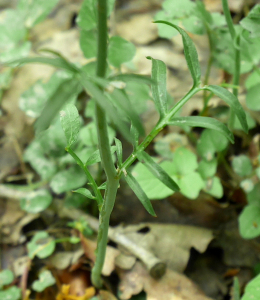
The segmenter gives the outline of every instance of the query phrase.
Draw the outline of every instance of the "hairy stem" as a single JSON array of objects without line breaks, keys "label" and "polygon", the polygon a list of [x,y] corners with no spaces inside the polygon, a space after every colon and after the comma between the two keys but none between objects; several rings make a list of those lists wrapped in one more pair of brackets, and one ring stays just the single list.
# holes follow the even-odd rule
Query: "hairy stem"
[{"label": "hairy stem", "polygon": [[[102,285],[101,274],[104,262],[106,250],[110,217],[114,204],[118,187],[118,180],[116,177],[116,170],[112,158],[108,134],[106,115],[102,108],[96,103],[95,111],[98,139],[98,144],[101,158],[101,162],[107,178],[107,187],[105,193],[104,201],[100,212],[97,250],[95,264],[92,271],[91,278],[93,285],[100,288]],[[98,77],[105,77],[107,65],[106,61],[107,57],[107,0],[98,0],[98,42],[97,65],[96,73]]]}]

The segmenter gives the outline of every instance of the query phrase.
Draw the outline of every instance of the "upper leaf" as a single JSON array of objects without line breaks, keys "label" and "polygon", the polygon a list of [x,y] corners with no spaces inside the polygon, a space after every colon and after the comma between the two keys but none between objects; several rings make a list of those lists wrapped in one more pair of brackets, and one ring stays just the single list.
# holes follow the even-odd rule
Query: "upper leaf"
[{"label": "upper leaf", "polygon": [[254,38],[260,37],[260,4],[254,6],[246,17],[247,18],[242,19],[242,21],[240,21],[241,26],[247,30],[251,32],[251,37]]},{"label": "upper leaf", "polygon": [[224,88],[219,86],[213,85],[209,85],[211,86],[207,86],[203,88],[212,92],[226,102],[231,108],[234,112],[238,118],[244,131],[247,133],[248,131],[248,127],[245,113],[243,108],[236,97],[230,92]]},{"label": "upper leaf", "polygon": [[156,217],[156,215],[153,208],[151,203],[149,199],[137,181],[132,175],[130,172],[128,172],[125,178],[126,181],[130,187],[136,195],[145,208],[151,215]]},{"label": "upper leaf", "polygon": [[73,104],[69,104],[61,111],[60,112],[60,119],[62,127],[66,137],[67,143],[67,147],[71,147],[72,144],[75,143],[78,137],[80,126],[80,120],[78,111],[75,105]]},{"label": "upper leaf", "polygon": [[174,191],[179,191],[179,187],[178,186],[170,176],[163,170],[161,166],[156,163],[146,152],[142,152],[137,154],[139,161],[144,162],[145,166],[149,169],[151,173],[169,188]]},{"label": "upper leaf", "polygon": [[209,117],[191,116],[187,116],[189,117],[180,117],[172,118],[171,121],[167,124],[172,125],[177,125],[175,126],[181,125],[186,125],[194,127],[200,127],[212,129],[216,130],[222,133],[226,138],[230,140],[231,143],[234,143],[234,138],[233,134],[224,124],[217,120]]},{"label": "upper leaf", "polygon": [[187,64],[192,76],[194,83],[195,87],[199,85],[201,80],[201,72],[198,57],[197,51],[193,42],[186,32],[181,28],[178,26],[166,21],[155,21],[155,23],[160,23],[168,25],[174,28],[179,31],[179,32],[182,36],[183,43],[184,47],[184,52]]},{"label": "upper leaf", "polygon": [[167,111],[167,99],[166,78],[166,66],[164,62],[160,60],[154,59],[151,57],[147,57],[147,58],[152,60],[152,70],[151,77],[154,82],[151,86],[152,90],[152,95],[157,109],[160,115],[160,117],[164,117],[166,115]]},{"label": "upper leaf", "polygon": [[90,191],[88,189],[84,188],[80,188],[78,189],[73,191],[74,193],[78,193],[90,199],[96,199],[96,197],[92,195]]},{"label": "upper leaf", "polygon": [[57,90],[56,91],[50,98],[46,104],[42,112],[35,125],[36,131],[38,131],[39,132],[48,128],[54,118],[66,103],[66,102],[70,101],[74,101],[81,90],[81,88],[78,81],[74,79],[70,79],[61,83]]}]

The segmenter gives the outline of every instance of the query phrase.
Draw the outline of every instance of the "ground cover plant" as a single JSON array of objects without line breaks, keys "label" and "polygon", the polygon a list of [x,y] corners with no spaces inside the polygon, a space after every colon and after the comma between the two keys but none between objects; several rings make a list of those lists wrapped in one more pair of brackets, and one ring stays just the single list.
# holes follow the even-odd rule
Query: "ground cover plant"
[{"label": "ground cover plant", "polygon": [[[13,73],[19,66],[30,63],[48,64],[58,69],[47,82],[39,81],[21,95],[19,107],[29,116],[37,119],[35,123],[36,137],[25,150],[23,160],[28,162],[38,175],[40,181],[29,184],[29,192],[20,201],[21,208],[28,213],[41,213],[52,205],[54,195],[65,193],[65,204],[80,208],[91,204],[99,214],[99,226],[97,240],[96,260],[91,272],[91,282],[97,288],[101,288],[103,284],[101,276],[108,240],[109,221],[121,180],[125,180],[150,215],[157,216],[150,200],[164,198],[178,192],[190,199],[196,199],[201,191],[220,199],[224,194],[221,180],[217,174],[218,163],[225,162],[225,155],[229,145],[235,141],[234,134],[240,134],[256,127],[256,122],[249,112],[259,110],[256,94],[259,90],[259,35],[257,30],[260,16],[258,4],[237,26],[233,24],[226,0],[222,1],[224,15],[208,13],[202,1],[164,1],[163,10],[155,15],[155,22],[159,27],[161,37],[169,38],[174,34],[181,34],[185,58],[194,85],[175,103],[167,91],[167,67],[163,61],[149,56],[145,58],[151,61],[151,77],[142,75],[122,72],[122,65],[132,60],[135,54],[135,46],[121,37],[110,35],[107,22],[114,6],[114,1],[100,0],[84,0],[76,20],[80,33],[80,46],[85,57],[90,61],[82,66],[70,62],[59,53],[48,49],[42,49],[43,56],[27,57],[30,45],[26,38],[30,29],[45,18],[55,5],[34,1],[32,7],[20,0],[16,11],[6,11],[2,27],[9,26],[11,15],[22,11],[18,34],[14,23],[11,28],[13,34],[2,32],[2,41],[7,35],[11,43],[3,43],[4,51],[0,58],[6,69],[1,75],[1,91],[7,89]],[[247,239],[259,236],[260,216],[259,203],[259,151],[252,157],[238,155],[232,159],[232,168],[227,167],[246,194],[248,203],[240,215],[239,222],[241,235]],[[30,262],[36,258],[44,259],[53,254],[59,243],[77,244],[82,240],[76,235],[54,239],[48,231],[43,230],[37,232],[26,245]],[[195,145],[196,153],[184,145],[171,153],[168,136],[154,143],[155,156],[151,156],[146,149],[167,126],[179,126],[187,135],[192,137],[192,127],[204,128]],[[187,32],[208,35],[210,54],[205,76],[202,81],[200,65],[195,45]],[[14,280],[13,272],[5,270],[0,273],[0,295],[4,298],[21,299],[21,290],[15,286],[8,287]],[[146,134],[140,115],[144,110],[147,97],[151,98],[158,113],[158,121],[150,132]],[[187,102],[201,91],[203,96],[203,110],[196,116],[180,116],[180,111]],[[231,84],[209,85],[209,75],[214,64],[230,73],[234,77]],[[32,290],[40,292],[55,284],[55,279],[49,270],[43,270],[32,284]],[[246,82],[247,94],[246,99],[247,111],[245,112],[237,98],[240,74],[252,72]],[[68,224],[86,236],[91,235],[92,231],[83,219]],[[243,298],[257,297],[256,285],[259,280],[257,276],[246,288]],[[214,94],[231,108],[223,105],[219,111],[211,111],[209,104]],[[128,156],[123,146],[127,143],[132,145],[132,151]],[[234,288],[239,299],[239,288],[236,282]],[[78,113],[84,107],[84,117]],[[159,272],[161,277],[165,271],[163,267]],[[84,103],[87,94],[90,99]],[[23,291],[23,299],[27,297]],[[88,123],[83,122],[87,117]]]}]

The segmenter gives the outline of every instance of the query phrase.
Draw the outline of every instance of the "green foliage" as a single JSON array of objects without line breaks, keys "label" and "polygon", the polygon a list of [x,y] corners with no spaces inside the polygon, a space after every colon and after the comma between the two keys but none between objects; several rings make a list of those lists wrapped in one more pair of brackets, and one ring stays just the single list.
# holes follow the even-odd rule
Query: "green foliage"
[{"label": "green foliage", "polygon": [[236,173],[241,176],[246,176],[251,174],[252,172],[252,165],[250,159],[245,155],[240,155],[235,157],[234,157],[232,161],[232,167],[235,173]]},{"label": "green foliage", "polygon": [[45,210],[47,208],[48,208],[52,201],[52,197],[49,191],[45,189],[41,189],[43,190],[34,191],[30,192],[26,197],[21,199],[20,204],[21,208],[27,212],[32,213],[38,213]]},{"label": "green foliage", "polygon": [[0,299],[3,300],[8,300],[12,299],[13,300],[20,300],[21,298],[21,289],[15,286],[13,286],[5,290],[1,291],[0,292]]},{"label": "green foliage", "polygon": [[39,279],[34,281],[32,284],[32,289],[38,292],[43,292],[46,288],[55,284],[56,282],[56,281],[52,274],[49,270],[44,270],[46,271],[41,272],[39,276]]},{"label": "green foliage", "polygon": [[259,298],[260,296],[259,285],[260,279],[260,275],[258,275],[247,284],[245,288],[245,292],[241,300],[255,300]]},{"label": "green foliage", "polygon": [[12,271],[11,271],[7,269],[0,272],[0,289],[4,288],[3,287],[3,286],[11,284],[14,279],[14,275],[13,275]]},{"label": "green foliage", "polygon": [[242,26],[244,28],[250,32],[251,33],[250,36],[251,38],[255,38],[260,37],[260,4],[253,6],[253,8],[249,13],[240,23]]},{"label": "green foliage", "polygon": [[49,256],[54,252],[56,243],[55,242],[53,238],[49,236],[47,232],[43,231],[39,231],[41,232],[36,233],[31,240],[27,245],[28,254],[31,259],[32,259],[36,256],[39,258],[45,258]]}]

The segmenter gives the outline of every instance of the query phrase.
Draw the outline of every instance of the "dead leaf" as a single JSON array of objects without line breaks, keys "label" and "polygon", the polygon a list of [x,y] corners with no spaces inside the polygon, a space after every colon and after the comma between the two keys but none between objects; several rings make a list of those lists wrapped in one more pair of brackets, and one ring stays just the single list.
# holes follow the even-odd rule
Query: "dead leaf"
[{"label": "dead leaf", "polygon": [[120,253],[115,259],[115,264],[120,268],[126,270],[130,270],[134,265],[136,261],[136,258],[134,256],[126,255],[122,253]]},{"label": "dead leaf", "polygon": [[147,300],[213,300],[210,298],[206,297],[194,283],[184,275],[178,273],[171,270],[167,270],[166,274],[160,280],[156,280],[149,276],[147,271],[140,262],[137,262],[133,269],[129,271],[121,271],[120,274],[121,281],[119,285],[120,295],[120,299],[126,300],[139,293],[143,290],[147,293]]},{"label": "dead leaf", "polygon": [[[161,260],[166,262],[169,268],[176,271],[181,272],[185,269],[190,255],[190,248],[192,247],[201,253],[205,251],[209,243],[213,238],[213,234],[211,230],[199,227],[174,224],[162,224],[142,223],[144,224],[128,226],[124,228],[118,226],[118,232],[124,235],[131,240],[137,245],[152,253]],[[143,229],[150,232],[145,233],[137,232]]]}]

